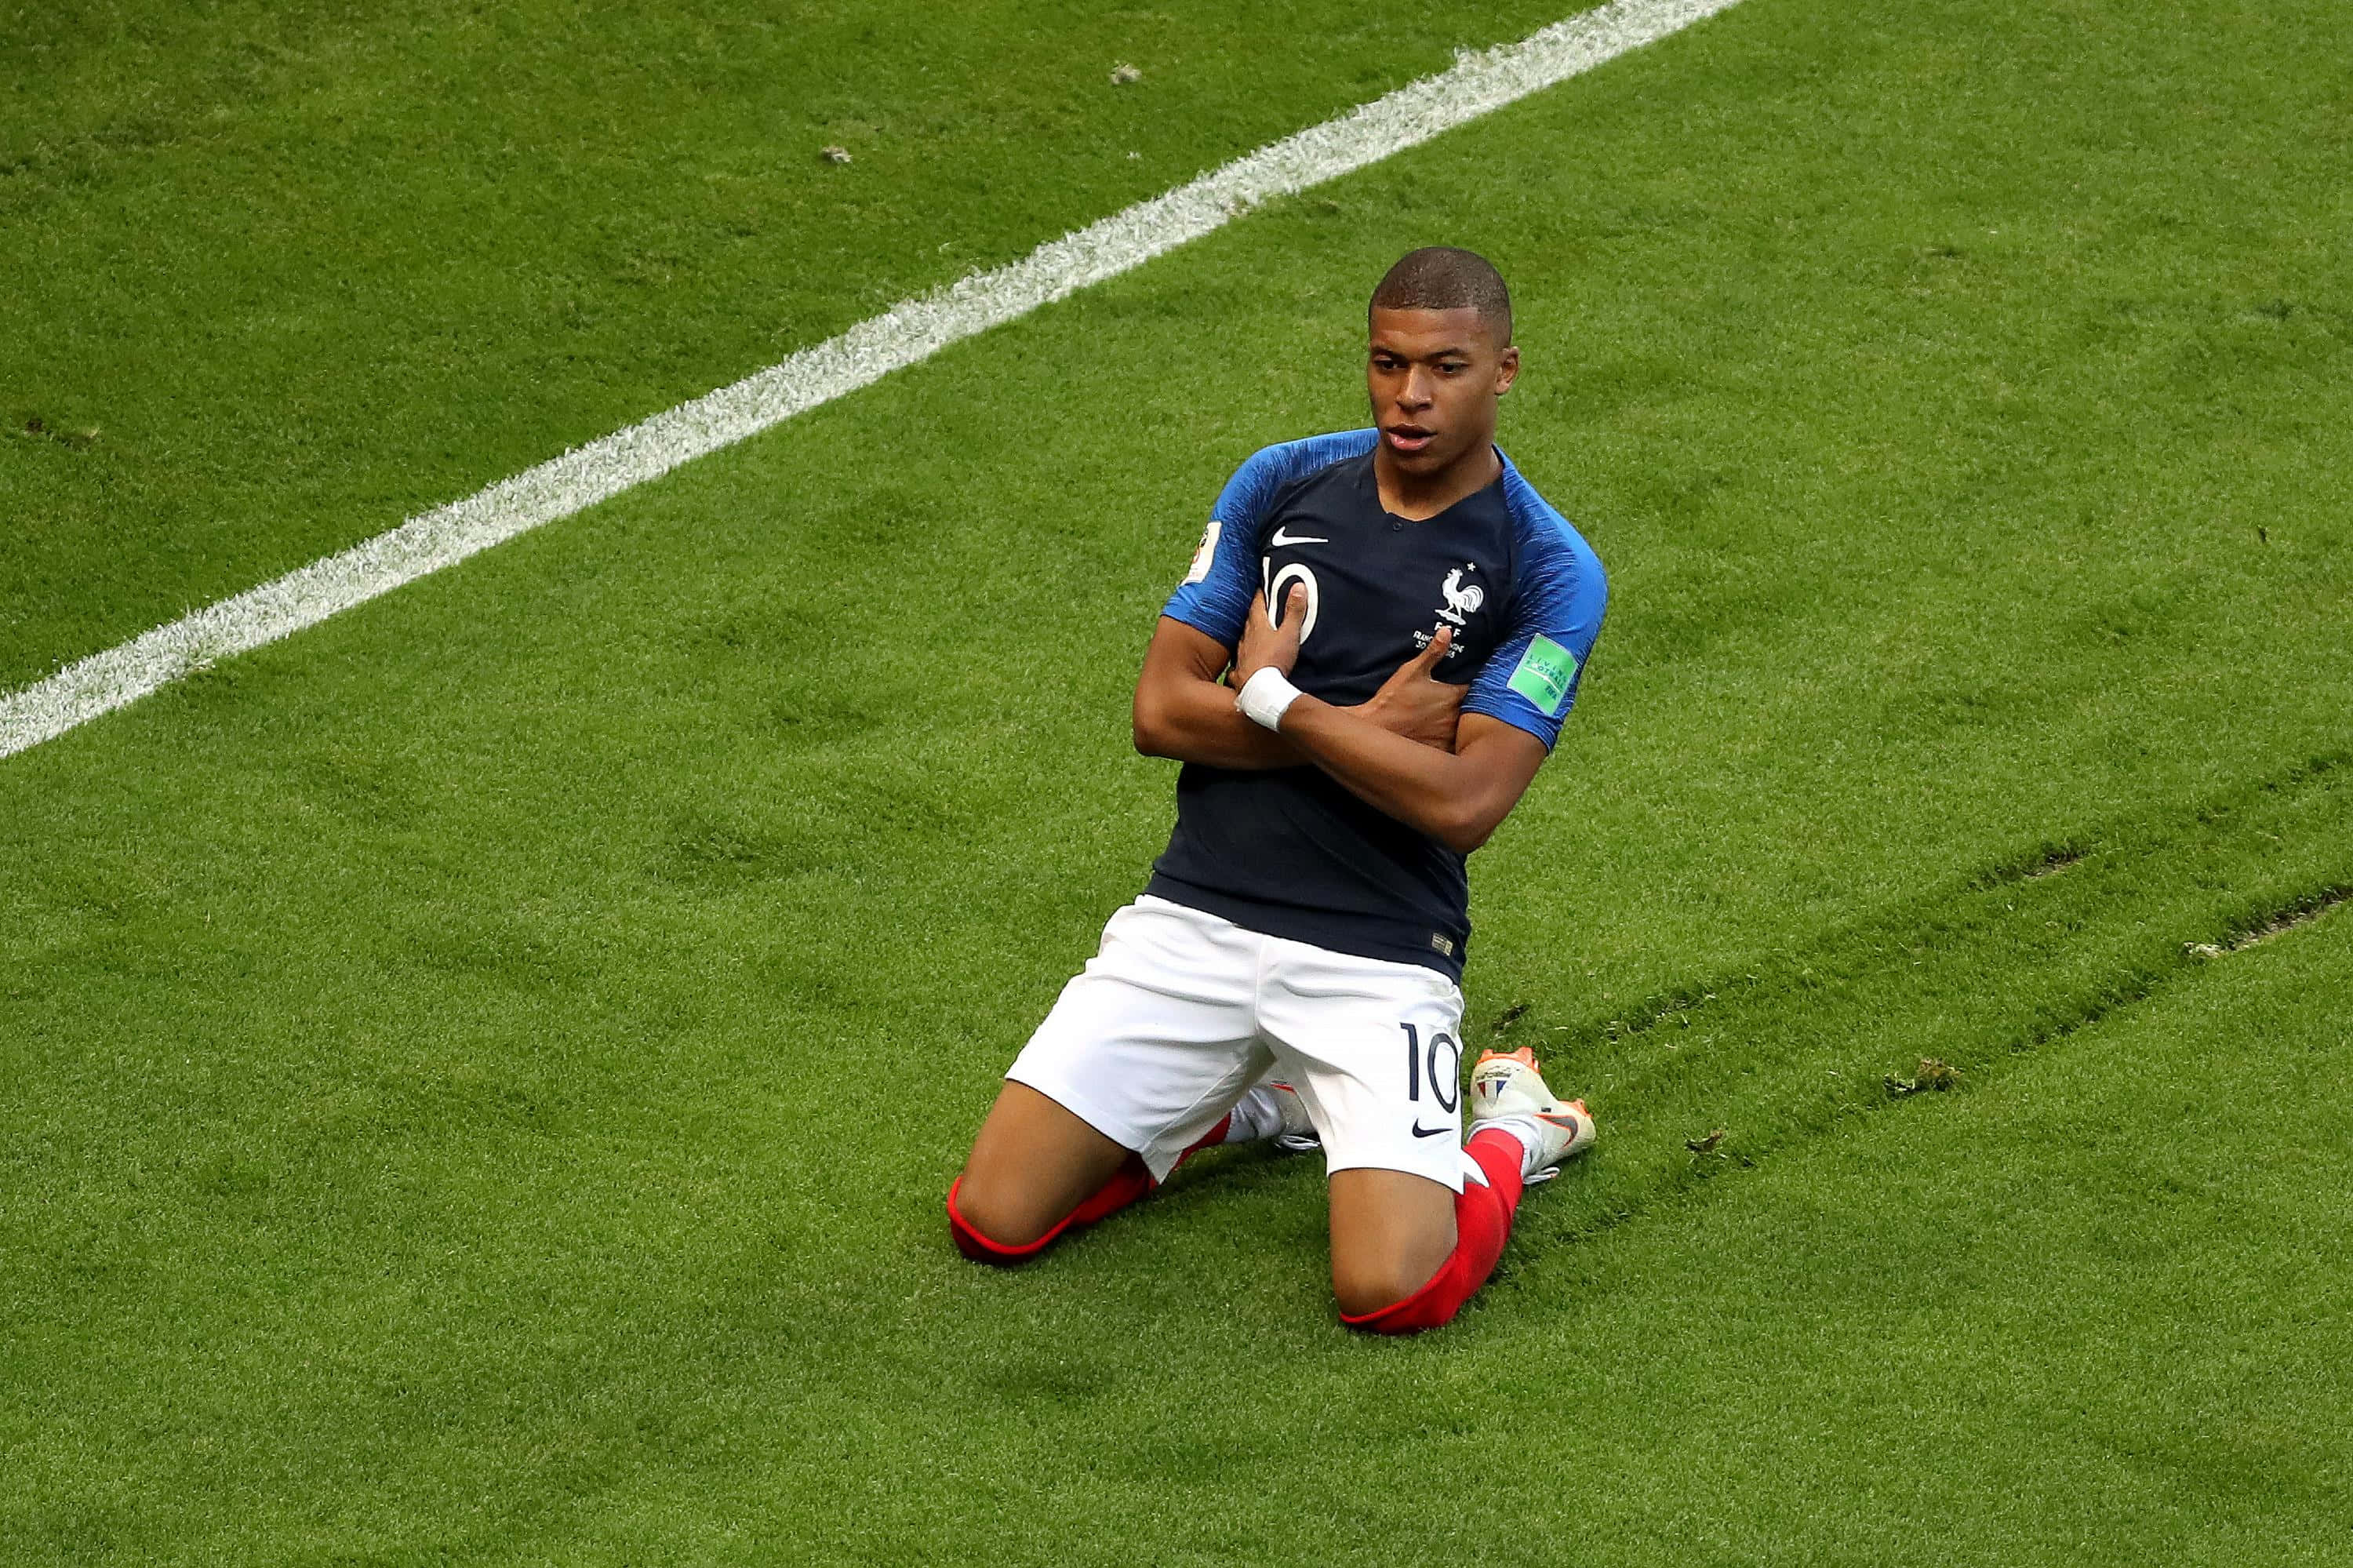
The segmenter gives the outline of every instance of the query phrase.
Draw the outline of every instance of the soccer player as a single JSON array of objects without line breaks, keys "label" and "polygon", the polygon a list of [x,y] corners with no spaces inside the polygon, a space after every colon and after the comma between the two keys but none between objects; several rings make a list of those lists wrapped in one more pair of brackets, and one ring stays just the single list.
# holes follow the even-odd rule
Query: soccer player
[{"label": "soccer player", "polygon": [[1600,626],[1607,587],[1595,552],[1493,446],[1499,403],[1520,367],[1504,279],[1467,250],[1432,247],[1400,259],[1370,297],[1367,376],[1375,428],[1278,444],[1252,455],[1219,494],[1192,567],[1158,620],[1134,696],[1137,749],[1180,760],[1174,834],[1142,895],[1110,918],[1100,948],[1018,1055],[946,1201],[953,1239],[973,1259],[1014,1264],[1152,1191],[1188,1152],[1212,1143],[1312,1133],[1326,1155],[1332,1278],[1344,1321],[1389,1334],[1445,1324],[1493,1269],[1525,1182],[1546,1179],[1595,1137],[1584,1103],[1556,1099],[1528,1051],[1483,1054],[1471,1077],[1472,1134],[1461,1142],[1461,973],[1469,935],[1465,858],[1497,829],[1549,754]]}]

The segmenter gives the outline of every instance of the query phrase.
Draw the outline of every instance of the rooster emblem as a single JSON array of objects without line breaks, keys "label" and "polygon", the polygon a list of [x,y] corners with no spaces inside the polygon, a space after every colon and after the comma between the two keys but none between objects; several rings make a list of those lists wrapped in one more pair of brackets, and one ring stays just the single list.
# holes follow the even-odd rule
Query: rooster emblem
[{"label": "rooster emblem", "polygon": [[1465,571],[1477,569],[1473,565],[1450,570],[1440,588],[1447,607],[1439,612],[1440,618],[1459,627],[1463,624],[1467,616],[1478,610],[1484,602],[1483,589],[1477,584],[1464,585],[1461,580]]}]

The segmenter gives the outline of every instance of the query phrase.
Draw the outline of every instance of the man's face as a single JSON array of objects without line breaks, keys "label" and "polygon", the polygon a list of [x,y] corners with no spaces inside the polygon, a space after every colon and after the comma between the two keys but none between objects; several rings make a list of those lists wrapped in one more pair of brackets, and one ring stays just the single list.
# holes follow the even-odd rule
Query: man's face
[{"label": "man's face", "polygon": [[1476,311],[1468,308],[1440,311],[1374,309],[1370,314],[1367,380],[1373,417],[1388,456],[1398,471],[1417,475],[1439,473],[1467,453],[1493,441],[1499,397],[1510,387],[1518,371],[1518,350],[1494,342],[1495,334]]}]

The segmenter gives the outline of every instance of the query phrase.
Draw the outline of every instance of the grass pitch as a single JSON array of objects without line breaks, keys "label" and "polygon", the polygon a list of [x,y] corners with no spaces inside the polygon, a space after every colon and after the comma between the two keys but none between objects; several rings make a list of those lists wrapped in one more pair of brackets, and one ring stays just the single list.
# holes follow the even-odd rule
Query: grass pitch
[{"label": "grass pitch", "polygon": [[[2347,18],[2328,5],[1746,5],[1697,30],[1209,240],[642,490],[0,765],[0,1554],[39,1561],[840,1561],[2345,1562],[2350,1557],[2343,1292],[2353,1107],[2353,762],[2348,487],[2353,316],[2344,259]],[[1474,871],[1472,1013],[1480,1036],[1533,1042],[1603,1119],[1596,1155],[1530,1199],[1498,1280],[1454,1329],[1400,1345],[1344,1334],[1324,1300],[1317,1171],[1243,1150],[1203,1159],[1157,1200],[1009,1277],[954,1257],[936,1205],[997,1075],[1166,833],[1170,772],[1127,752],[1124,701],[1152,616],[1223,472],[1260,441],[1352,422],[1361,292],[1399,249],[1442,238],[1485,249],[1515,282],[1531,372],[1506,408],[1505,444],[1612,566],[1613,613],[1561,750]],[[139,583],[60,546],[69,588],[5,601],[42,654],[145,609]],[[1950,1092],[1888,1096],[1928,1055],[1959,1069]],[[629,366],[615,404],[659,406],[666,371]],[[11,475],[93,454],[8,446]]]},{"label": "grass pitch", "polygon": [[329,5],[233,3],[211,6],[16,7],[0,64],[0,433],[13,513],[40,520],[0,552],[0,688],[294,567],[825,339],[901,299],[985,268],[1445,64],[1452,48],[1510,40],[1554,17],[1539,0],[1509,0],[1456,18],[1397,5],[1189,4],[1178,13],[988,2],[915,9],[892,0],[791,7],[424,4],[371,15]]}]

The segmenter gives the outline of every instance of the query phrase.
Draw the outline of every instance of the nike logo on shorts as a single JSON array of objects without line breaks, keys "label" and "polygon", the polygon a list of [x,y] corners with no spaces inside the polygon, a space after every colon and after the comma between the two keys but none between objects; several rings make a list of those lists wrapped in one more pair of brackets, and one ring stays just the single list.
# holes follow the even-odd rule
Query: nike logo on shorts
[{"label": "nike logo on shorts", "polygon": [[1411,1129],[1414,1136],[1418,1138],[1425,1138],[1445,1134],[1452,1130],[1451,1128],[1427,1128],[1420,1126],[1417,1119]]}]

